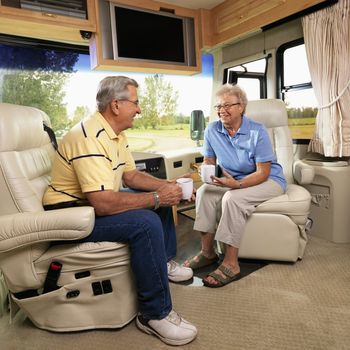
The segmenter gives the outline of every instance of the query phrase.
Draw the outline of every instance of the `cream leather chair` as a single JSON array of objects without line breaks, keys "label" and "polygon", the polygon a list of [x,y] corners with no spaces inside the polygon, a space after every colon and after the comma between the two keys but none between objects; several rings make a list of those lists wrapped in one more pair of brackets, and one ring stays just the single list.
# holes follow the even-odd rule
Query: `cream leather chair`
[{"label": "cream leather chair", "polygon": [[302,258],[307,241],[305,230],[311,203],[311,195],[302,185],[311,183],[314,176],[314,171],[312,167],[300,161],[293,161],[293,145],[288,123],[287,111],[283,101],[275,99],[264,99],[247,102],[246,115],[252,119],[265,125],[268,131],[278,162],[282,165],[288,185],[286,193],[263,203],[259,205],[248,221],[239,252],[239,257],[246,258],[294,262]]},{"label": "cream leather chair", "polygon": [[[99,328],[115,328],[123,326],[133,319],[137,311],[136,295],[133,278],[130,269],[129,253],[127,245],[107,242],[78,244],[73,242],[88,235],[94,226],[94,211],[92,207],[78,207],[44,212],[42,205],[42,196],[48,184],[54,150],[47,133],[43,128],[43,124],[50,125],[49,117],[43,112],[34,108],[0,103],[0,269],[10,292],[11,302],[17,304],[37,327],[54,331],[70,331]],[[73,243],[49,246],[51,241],[68,240]],[[43,293],[45,282],[50,291]],[[59,275],[59,263],[63,267]]]}]

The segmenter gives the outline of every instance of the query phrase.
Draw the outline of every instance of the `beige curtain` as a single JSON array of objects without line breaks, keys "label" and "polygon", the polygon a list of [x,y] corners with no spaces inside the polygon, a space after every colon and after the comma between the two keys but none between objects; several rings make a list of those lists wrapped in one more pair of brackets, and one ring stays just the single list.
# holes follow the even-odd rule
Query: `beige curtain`
[{"label": "beige curtain", "polygon": [[350,0],[339,0],[337,4],[304,17],[302,21],[306,51],[312,82],[317,100],[319,105],[314,134],[309,146],[309,151],[320,153],[332,157],[350,156],[350,14]]}]

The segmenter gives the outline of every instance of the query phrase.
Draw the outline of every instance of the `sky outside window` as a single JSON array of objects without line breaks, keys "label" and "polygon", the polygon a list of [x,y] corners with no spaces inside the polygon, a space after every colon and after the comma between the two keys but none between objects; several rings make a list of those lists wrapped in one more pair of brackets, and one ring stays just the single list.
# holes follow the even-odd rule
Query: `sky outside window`
[{"label": "sky outside window", "polygon": [[[163,74],[164,80],[168,81],[172,84],[174,91],[178,91],[179,95],[178,102],[178,113],[189,116],[193,110],[203,110],[205,116],[209,116],[211,108],[211,101],[213,77],[213,57],[209,54],[202,54],[202,73],[190,76]],[[79,60],[75,66],[76,72],[71,77],[66,87],[66,96],[65,101],[67,104],[68,114],[73,114],[76,106],[87,106],[89,110],[94,111],[96,107],[95,99],[98,84],[104,77],[112,75],[124,75],[134,79],[139,83],[141,90],[145,77],[154,74],[149,74],[130,72],[102,71],[91,71],[89,55],[79,55]]]}]

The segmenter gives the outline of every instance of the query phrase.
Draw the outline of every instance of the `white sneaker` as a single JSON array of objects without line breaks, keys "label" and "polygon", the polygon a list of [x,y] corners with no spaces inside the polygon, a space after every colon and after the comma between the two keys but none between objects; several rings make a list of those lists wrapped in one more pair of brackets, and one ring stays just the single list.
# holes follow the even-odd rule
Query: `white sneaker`
[{"label": "white sneaker", "polygon": [[197,328],[192,324],[184,319],[173,310],[166,317],[160,320],[146,320],[139,314],[136,319],[136,324],[138,328],[148,334],[152,334],[156,336],[161,339],[165,343],[171,345],[184,345],[190,342],[196,338],[197,334]]},{"label": "white sneaker", "polygon": [[178,263],[173,260],[172,260],[167,263],[168,277],[170,281],[176,282],[180,282],[188,280],[192,278],[193,276],[193,271],[191,268],[179,265]]}]

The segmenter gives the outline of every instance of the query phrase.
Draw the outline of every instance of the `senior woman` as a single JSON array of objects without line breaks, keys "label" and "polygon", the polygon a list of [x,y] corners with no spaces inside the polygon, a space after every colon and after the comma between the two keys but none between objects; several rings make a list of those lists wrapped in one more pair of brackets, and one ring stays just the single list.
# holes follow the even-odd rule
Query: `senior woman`
[{"label": "senior woman", "polygon": [[[217,93],[217,104],[215,108],[220,119],[210,123],[205,131],[203,151],[204,159],[204,164],[218,164],[222,170],[223,177],[212,176],[212,182],[201,186],[197,191],[196,202],[196,217],[194,225],[194,229],[201,232],[201,252],[184,262],[184,266],[194,269],[210,265],[217,260],[214,244],[214,239],[225,244],[225,256],[220,266],[203,279],[203,284],[208,287],[221,287],[241,277],[238,259],[239,248],[247,219],[254,212],[257,205],[276,196],[283,194],[286,187],[286,183],[281,165],[277,163],[267,131],[263,125],[248,118],[245,114],[247,99],[245,92],[238,86],[224,85]],[[217,223],[217,212],[220,208],[221,216]]]}]

